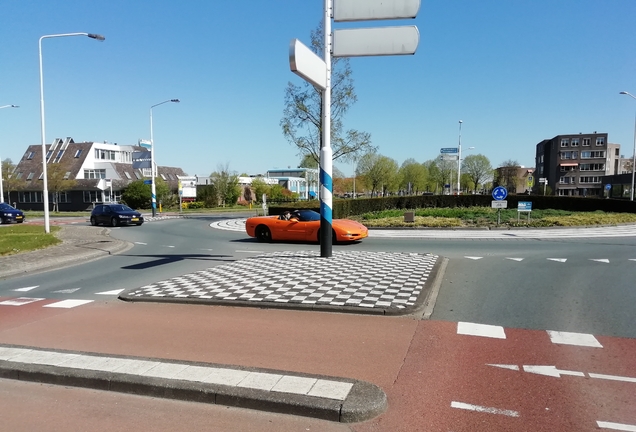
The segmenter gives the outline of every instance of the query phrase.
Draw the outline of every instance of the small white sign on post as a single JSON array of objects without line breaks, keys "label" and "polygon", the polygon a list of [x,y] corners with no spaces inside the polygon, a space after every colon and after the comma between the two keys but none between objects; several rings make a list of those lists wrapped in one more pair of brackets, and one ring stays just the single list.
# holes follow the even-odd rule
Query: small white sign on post
[{"label": "small white sign on post", "polygon": [[333,17],[335,22],[347,22],[373,20],[404,19],[415,18],[420,8],[421,0],[395,0],[391,1],[383,0],[334,0],[333,9]]},{"label": "small white sign on post", "polygon": [[332,55],[336,57],[384,56],[393,55],[412,55],[416,52],[419,42],[419,29],[415,26],[401,26],[399,27],[389,27],[367,28],[345,29],[334,30],[333,34]]},{"label": "small white sign on post", "polygon": [[297,39],[293,39],[290,45],[289,58],[291,71],[322,90],[326,89],[327,79],[326,63],[312,51]]},{"label": "small white sign on post", "polygon": [[507,207],[507,201],[505,200],[493,200],[491,206],[492,204],[492,208],[497,209],[506,209]]}]

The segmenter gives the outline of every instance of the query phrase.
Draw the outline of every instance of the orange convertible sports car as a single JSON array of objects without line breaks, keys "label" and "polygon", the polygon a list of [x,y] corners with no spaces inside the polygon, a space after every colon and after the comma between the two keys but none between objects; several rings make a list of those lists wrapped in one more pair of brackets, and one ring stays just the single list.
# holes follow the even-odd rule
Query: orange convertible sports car
[{"label": "orange convertible sports car", "polygon": [[[249,236],[256,237],[259,241],[266,242],[274,240],[299,241],[309,241],[314,242],[319,241],[320,214],[312,210],[294,210],[287,220],[286,215],[276,216],[261,216],[248,218],[246,222],[246,231]],[[356,221],[345,219],[332,219],[332,225],[333,231],[332,235],[333,243],[342,242],[350,242],[362,239],[368,236],[368,228]]]}]

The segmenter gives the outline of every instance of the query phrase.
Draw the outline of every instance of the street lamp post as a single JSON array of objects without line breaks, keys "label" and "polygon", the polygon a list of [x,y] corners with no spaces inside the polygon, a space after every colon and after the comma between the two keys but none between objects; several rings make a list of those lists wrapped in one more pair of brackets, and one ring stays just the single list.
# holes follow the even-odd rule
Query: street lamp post
[{"label": "street lamp post", "polygon": [[[630,200],[633,201],[634,199],[635,176],[636,170],[636,116],[635,114],[634,129],[634,140],[632,164],[632,177],[630,191]],[[636,97],[630,93],[625,91],[621,91],[620,94],[628,95],[634,99],[636,99]]]},{"label": "street lamp post", "polygon": [[39,38],[39,64],[40,86],[40,106],[41,128],[42,163],[43,189],[44,221],[45,233],[50,233],[49,212],[48,188],[47,171],[47,166],[45,132],[45,119],[44,102],[43,79],[42,54],[42,40],[48,38],[78,36],[85,36],[100,41],[104,41],[105,37],[101,35],[89,33],[81,33],[73,33],[46,35]]},{"label": "street lamp post", "polygon": [[[3,186],[2,167],[2,160],[0,157],[0,203],[4,203],[3,194]],[[5,106],[0,106],[0,109],[7,108],[17,108],[20,106],[14,105],[3,105]]]},{"label": "street lamp post", "polygon": [[457,184],[457,193],[459,196],[460,192],[460,187],[461,165],[461,128],[463,121],[459,119],[459,132],[458,153],[458,163]]},{"label": "street lamp post", "polygon": [[154,146],[153,129],[153,124],[152,109],[157,106],[170,102],[177,103],[181,101],[178,99],[170,99],[151,106],[150,109],[150,130],[151,152],[151,190],[152,212],[152,216],[155,217],[156,215],[156,190],[155,179],[156,175],[155,158]]}]

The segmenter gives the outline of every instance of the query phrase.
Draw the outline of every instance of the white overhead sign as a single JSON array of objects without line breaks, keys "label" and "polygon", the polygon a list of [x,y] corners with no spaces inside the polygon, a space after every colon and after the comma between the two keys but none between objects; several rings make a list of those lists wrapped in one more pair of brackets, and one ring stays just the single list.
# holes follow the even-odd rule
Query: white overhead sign
[{"label": "white overhead sign", "polygon": [[297,39],[293,39],[290,45],[289,58],[291,71],[302,77],[304,79],[322,90],[326,88],[327,78],[326,63],[312,51]]},{"label": "white overhead sign", "polygon": [[442,156],[442,160],[447,161],[457,161],[458,159],[458,155],[451,155],[443,154]]},{"label": "white overhead sign", "polygon": [[334,30],[333,39],[332,56],[337,57],[377,56],[394,55],[411,55],[416,52],[419,42],[419,32],[417,26],[402,26],[398,27],[363,28]]},{"label": "white overhead sign", "polygon": [[333,9],[333,17],[336,22],[373,20],[405,19],[410,18],[415,18],[419,10],[421,2],[420,0],[334,0]]}]

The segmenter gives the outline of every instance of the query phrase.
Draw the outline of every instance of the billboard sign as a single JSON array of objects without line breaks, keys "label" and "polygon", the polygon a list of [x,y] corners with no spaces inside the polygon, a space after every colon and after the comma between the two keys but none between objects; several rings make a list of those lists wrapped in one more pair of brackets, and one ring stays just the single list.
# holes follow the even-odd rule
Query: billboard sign
[{"label": "billboard sign", "polygon": [[184,198],[196,198],[196,192],[197,177],[193,176],[177,176],[179,183],[179,195]]}]

